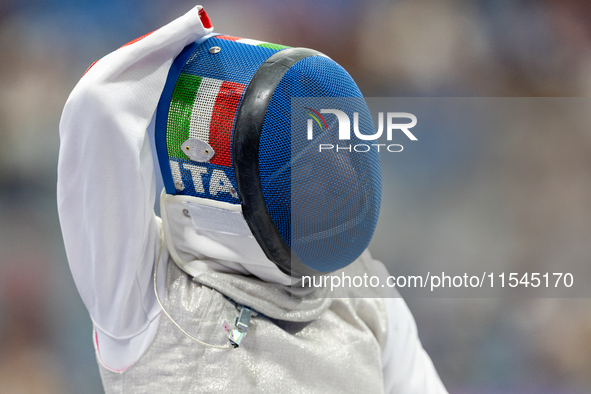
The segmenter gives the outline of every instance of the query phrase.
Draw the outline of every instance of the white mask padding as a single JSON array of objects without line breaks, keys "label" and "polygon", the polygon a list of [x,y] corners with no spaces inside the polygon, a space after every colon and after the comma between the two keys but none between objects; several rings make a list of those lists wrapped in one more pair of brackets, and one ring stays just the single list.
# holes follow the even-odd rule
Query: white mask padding
[{"label": "white mask padding", "polygon": [[243,217],[240,205],[188,196],[177,196],[166,194],[164,189],[161,196],[161,211],[165,241],[171,256],[177,265],[193,277],[210,271],[253,275],[267,282],[291,285],[292,281],[290,276],[280,271],[278,267],[268,259],[255,239]]},{"label": "white mask padding", "polygon": [[231,210],[187,201],[184,204],[187,213],[191,218],[194,228],[198,231],[205,231],[252,238],[253,236],[249,228],[242,215],[241,210]]}]

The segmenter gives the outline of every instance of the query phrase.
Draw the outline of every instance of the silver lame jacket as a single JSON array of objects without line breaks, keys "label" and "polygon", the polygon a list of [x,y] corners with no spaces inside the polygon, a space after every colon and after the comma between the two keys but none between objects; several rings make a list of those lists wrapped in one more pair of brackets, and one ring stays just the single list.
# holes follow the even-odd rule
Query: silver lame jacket
[{"label": "silver lame jacket", "polygon": [[[101,375],[106,393],[210,393],[214,392],[235,393],[380,393],[384,392],[381,359],[387,335],[387,317],[383,298],[355,298],[354,289],[350,289],[349,298],[328,299],[323,289],[317,289],[303,298],[292,297],[285,286],[266,282],[253,277],[215,272],[205,273],[194,279],[178,267],[171,259],[168,265],[164,306],[177,322],[192,335],[205,342],[217,345],[228,345],[227,333],[222,328],[225,321],[232,325],[238,315],[236,303],[251,307],[254,312],[247,334],[238,349],[222,350],[201,346],[185,336],[166,316],[161,315],[157,333],[151,345],[139,360],[123,372],[110,371],[99,361]],[[371,260],[365,254],[344,270],[347,276],[362,275],[373,271]]]}]

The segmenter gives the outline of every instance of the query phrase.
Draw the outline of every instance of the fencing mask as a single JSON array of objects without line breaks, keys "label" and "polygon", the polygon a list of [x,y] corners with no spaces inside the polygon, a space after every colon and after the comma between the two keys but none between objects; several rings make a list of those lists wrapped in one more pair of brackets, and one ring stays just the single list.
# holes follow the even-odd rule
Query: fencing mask
[{"label": "fencing mask", "polygon": [[156,147],[167,194],[192,196],[241,206],[243,217],[265,255],[285,273],[296,275],[335,271],[353,262],[369,244],[377,222],[381,192],[381,173],[378,152],[369,145],[374,126],[366,104],[356,84],[345,70],[331,59],[314,50],[289,47],[214,33],[186,47],[173,62],[156,113]]}]

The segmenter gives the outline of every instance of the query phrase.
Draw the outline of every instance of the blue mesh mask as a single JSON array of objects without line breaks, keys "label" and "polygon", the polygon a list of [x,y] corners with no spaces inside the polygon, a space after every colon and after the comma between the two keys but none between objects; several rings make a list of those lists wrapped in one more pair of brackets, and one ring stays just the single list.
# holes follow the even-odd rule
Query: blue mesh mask
[{"label": "blue mesh mask", "polygon": [[[379,154],[367,137],[360,139],[359,134],[373,134],[374,126],[367,106],[357,86],[348,73],[334,61],[314,50],[289,47],[236,37],[213,34],[186,47],[173,62],[156,113],[156,146],[163,179],[167,194],[193,196],[241,206],[244,219],[266,256],[284,272],[296,276],[335,271],[352,263],[368,247],[378,219],[381,191],[381,175]],[[349,129],[343,127],[346,116]]]}]

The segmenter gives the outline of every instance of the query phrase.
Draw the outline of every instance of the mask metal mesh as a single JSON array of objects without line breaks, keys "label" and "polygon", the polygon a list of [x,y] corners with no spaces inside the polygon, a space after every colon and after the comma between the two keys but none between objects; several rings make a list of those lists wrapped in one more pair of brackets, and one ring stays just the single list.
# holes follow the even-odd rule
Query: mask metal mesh
[{"label": "mask metal mesh", "polygon": [[[360,255],[369,243],[377,222],[381,191],[381,171],[377,152],[356,153],[348,149],[318,152],[318,144],[352,145],[362,142],[351,131],[351,140],[338,140],[338,123],[335,116],[328,114],[314,126],[314,139],[308,140],[306,130],[310,112],[330,108],[345,112],[352,122],[354,112],[358,113],[360,129],[374,131],[371,117],[359,89],[346,71],[326,56],[313,55],[298,61],[285,72],[271,97],[260,132],[258,165],[261,188],[268,215],[297,259],[316,271],[330,272],[348,265]],[[250,80],[268,58],[287,47],[236,37],[218,35],[192,47],[176,60],[171,69],[178,69],[171,86],[165,119],[165,154],[168,170],[163,172],[168,193],[194,196],[237,204],[241,203],[234,171],[232,144],[237,113]],[[215,153],[208,163],[195,162],[183,153],[181,146],[188,138],[195,138],[208,143]]]},{"label": "mask metal mesh", "polygon": [[[332,60],[322,56],[313,56],[299,61],[286,72],[271,99],[261,134],[259,157],[261,182],[266,205],[273,220],[294,254],[306,265],[321,272],[330,272],[348,265],[367,248],[377,223],[381,196],[381,170],[377,151],[357,152],[351,147],[362,143],[369,144],[373,141],[363,141],[356,137],[353,131],[354,112],[358,113],[360,130],[366,134],[373,134],[374,128],[368,108],[357,86],[347,72]],[[319,111],[323,109],[338,109],[348,115],[351,127],[349,140],[339,140],[339,126],[336,116],[329,114],[322,115],[327,123],[322,130],[316,122],[312,141],[307,139],[307,124],[309,108]],[[342,148],[318,152],[320,143]]]}]

